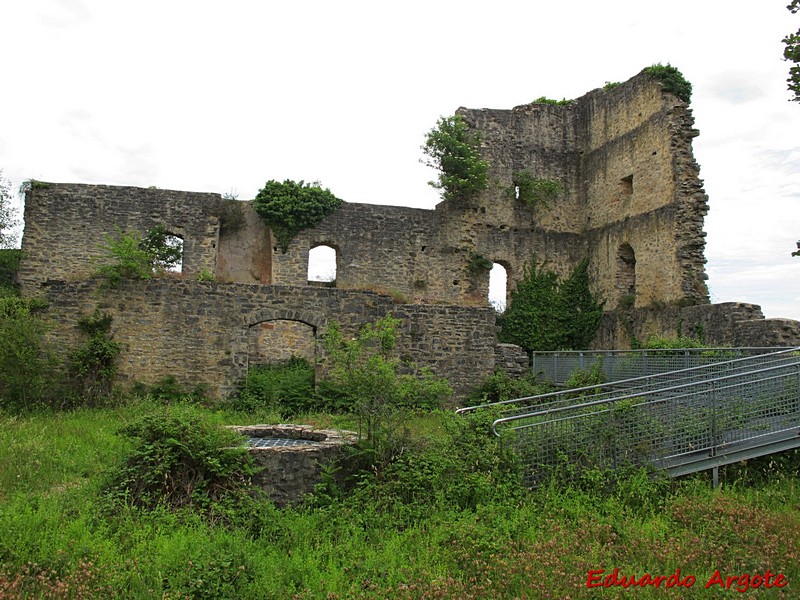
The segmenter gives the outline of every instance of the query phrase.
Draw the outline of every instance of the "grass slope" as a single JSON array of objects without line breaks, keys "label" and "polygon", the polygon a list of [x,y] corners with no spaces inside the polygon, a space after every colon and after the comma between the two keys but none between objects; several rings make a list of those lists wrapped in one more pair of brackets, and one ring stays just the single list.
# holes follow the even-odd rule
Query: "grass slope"
[{"label": "grass slope", "polygon": [[[737,483],[715,491],[700,477],[677,483],[654,482],[637,473],[607,491],[604,480],[575,487],[554,486],[524,495],[498,484],[495,492],[479,495],[466,507],[450,495],[472,481],[431,491],[425,487],[426,477],[446,462],[432,450],[407,468],[402,478],[369,479],[351,496],[281,511],[262,503],[227,526],[212,525],[192,512],[108,510],[99,494],[104,475],[121,458],[127,443],[114,432],[157,405],[137,404],[122,408],[0,418],[0,598],[477,598],[643,598],[719,596],[721,587],[703,588],[717,569],[724,577],[770,572],[784,574],[789,584],[762,591],[766,597],[793,598],[800,596],[800,483],[791,476],[756,484]],[[587,589],[588,571],[603,569],[603,577],[617,568],[621,575],[692,575],[697,579],[692,588]],[[214,413],[218,422],[241,422],[241,415]],[[409,481],[419,482],[419,494],[409,491]],[[440,434],[428,420],[425,427]]]}]

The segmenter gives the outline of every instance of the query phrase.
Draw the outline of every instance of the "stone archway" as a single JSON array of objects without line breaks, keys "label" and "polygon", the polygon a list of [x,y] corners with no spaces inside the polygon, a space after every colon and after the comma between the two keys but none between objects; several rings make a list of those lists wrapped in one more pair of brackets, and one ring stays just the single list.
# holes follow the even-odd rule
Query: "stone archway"
[{"label": "stone archway", "polygon": [[263,365],[284,363],[295,357],[306,359],[311,364],[315,363],[317,351],[316,346],[316,328],[302,321],[278,319],[259,322],[250,326],[248,330],[247,341],[248,356],[247,360],[248,368],[258,365]]}]

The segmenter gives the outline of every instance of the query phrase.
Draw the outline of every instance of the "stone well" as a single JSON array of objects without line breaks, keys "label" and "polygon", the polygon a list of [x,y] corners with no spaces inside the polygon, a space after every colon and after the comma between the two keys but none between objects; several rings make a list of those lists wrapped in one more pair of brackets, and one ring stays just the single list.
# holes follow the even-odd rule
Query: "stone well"
[{"label": "stone well", "polygon": [[306,494],[313,492],[315,485],[321,482],[324,467],[340,456],[344,447],[356,443],[358,435],[350,431],[318,429],[304,425],[279,424],[271,425],[231,426],[230,428],[246,437],[258,472],[253,476],[252,483],[264,490],[277,507],[300,502]]}]

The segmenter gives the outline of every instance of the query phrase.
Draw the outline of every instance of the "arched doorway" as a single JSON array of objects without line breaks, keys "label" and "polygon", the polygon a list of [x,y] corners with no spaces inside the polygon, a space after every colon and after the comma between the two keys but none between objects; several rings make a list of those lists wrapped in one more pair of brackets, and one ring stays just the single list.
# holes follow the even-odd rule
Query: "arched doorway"
[{"label": "arched doorway", "polygon": [[278,319],[259,322],[254,324],[249,327],[247,338],[248,354],[248,368],[253,366],[285,363],[294,357],[306,359],[310,364],[314,364],[316,355],[316,332],[314,327],[302,321],[286,320]]},{"label": "arched doorway", "polygon": [[489,288],[488,299],[490,304],[498,313],[502,313],[506,309],[508,286],[508,273],[506,267],[499,263],[494,262],[489,275]]}]

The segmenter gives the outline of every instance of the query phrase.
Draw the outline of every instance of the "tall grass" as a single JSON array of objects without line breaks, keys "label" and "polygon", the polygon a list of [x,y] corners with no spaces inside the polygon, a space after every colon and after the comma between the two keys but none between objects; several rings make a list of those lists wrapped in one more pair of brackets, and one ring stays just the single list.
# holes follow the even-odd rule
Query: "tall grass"
[{"label": "tall grass", "polygon": [[[98,491],[107,471],[114,468],[128,443],[114,433],[148,412],[162,410],[159,404],[145,403],[119,408],[0,418],[0,598],[470,598],[569,598],[616,597],[699,597],[719,595],[720,590],[702,588],[717,568],[726,576],[770,571],[786,575],[789,586],[768,590],[767,597],[797,598],[800,582],[800,485],[795,477],[761,483],[739,481],[714,491],[701,476],[678,482],[659,482],[635,472],[618,482],[589,477],[569,487],[552,484],[531,493],[518,493],[510,481],[499,479],[480,458],[493,456],[491,447],[469,448],[479,442],[467,431],[457,430],[464,444],[456,448],[449,414],[421,420],[428,437],[414,453],[376,477],[365,477],[352,492],[339,499],[328,496],[305,506],[279,510],[266,503],[255,503],[229,526],[213,525],[190,510],[107,510]],[[670,575],[678,569],[697,578],[692,589],[587,589],[589,569],[624,574]],[[240,415],[208,411],[209,418],[221,423],[239,421]]]}]

